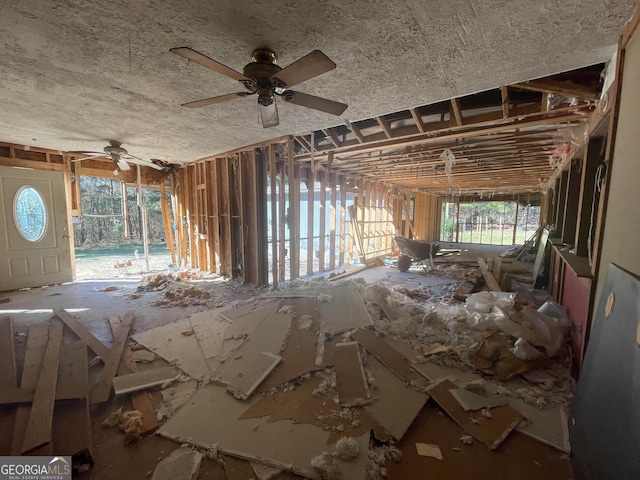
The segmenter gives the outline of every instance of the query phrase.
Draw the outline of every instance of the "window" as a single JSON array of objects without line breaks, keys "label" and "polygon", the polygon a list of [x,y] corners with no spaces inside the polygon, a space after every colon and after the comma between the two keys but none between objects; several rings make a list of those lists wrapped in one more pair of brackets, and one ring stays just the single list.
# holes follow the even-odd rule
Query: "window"
[{"label": "window", "polygon": [[36,189],[30,186],[23,186],[17,191],[14,201],[14,217],[17,228],[22,237],[31,242],[37,242],[42,239],[46,229],[47,223],[47,218],[45,205],[43,199]]}]

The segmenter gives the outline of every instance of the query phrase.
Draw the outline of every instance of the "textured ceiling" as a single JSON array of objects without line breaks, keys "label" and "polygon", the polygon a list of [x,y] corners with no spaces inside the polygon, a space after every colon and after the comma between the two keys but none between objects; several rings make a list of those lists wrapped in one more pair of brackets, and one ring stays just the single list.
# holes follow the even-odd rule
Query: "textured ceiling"
[{"label": "textured ceiling", "polygon": [[86,1],[0,0],[0,141],[64,150],[100,150],[108,139],[119,140],[135,156],[185,162],[287,134],[300,134],[343,123],[341,118],[280,102],[280,126],[265,130],[258,124],[255,96],[193,110],[179,107],[180,103],[242,90],[239,83],[168,52],[171,47],[189,46],[239,71],[248,62],[253,48],[266,45],[276,52],[283,67],[314,49],[320,49],[337,64],[337,69],[296,86],[297,90],[350,104],[342,118],[357,120],[609,60],[614,52],[618,36],[633,11],[636,2],[591,0],[482,0],[464,1],[378,0],[308,1],[114,0]]}]

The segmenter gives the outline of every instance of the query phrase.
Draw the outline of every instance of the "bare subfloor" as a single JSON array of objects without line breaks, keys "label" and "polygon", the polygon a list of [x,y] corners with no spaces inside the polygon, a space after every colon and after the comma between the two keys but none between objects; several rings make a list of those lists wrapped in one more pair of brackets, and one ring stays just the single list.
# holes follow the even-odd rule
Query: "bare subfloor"
[{"label": "bare subfloor", "polygon": [[[140,288],[140,277],[130,277],[99,281],[90,281],[0,294],[0,300],[9,299],[0,305],[0,315],[9,314],[13,318],[19,379],[26,346],[26,333],[30,325],[52,319],[52,309],[64,308],[81,321],[105,346],[111,346],[113,339],[107,318],[111,314],[124,315],[127,310],[135,310],[135,320],[130,335],[183,319],[195,313],[220,307],[248,304],[257,305],[269,290],[213,278],[187,283],[207,294],[190,297],[177,297],[172,285],[158,291]],[[570,479],[571,474],[566,454],[514,432],[495,452],[476,442],[469,447],[459,440],[464,433],[434,401],[429,400],[398,445],[403,452],[405,461],[387,464],[389,479],[453,478],[460,479]],[[123,434],[116,428],[105,428],[100,425],[108,414],[122,406],[126,411],[132,408],[129,395],[116,398],[112,396],[109,402],[92,407],[91,414],[94,466],[78,478],[91,479],[130,479],[151,478],[157,463],[181,445],[155,434],[148,436],[128,446],[123,445]],[[427,274],[419,265],[404,274],[389,266],[371,268],[353,275],[351,279],[402,292],[417,292],[416,302],[430,302],[436,305],[448,304],[453,293],[465,276],[464,268],[449,264]],[[235,480],[256,478],[247,461],[221,456],[215,460],[204,457],[197,479]],[[438,444],[444,453],[444,460],[419,456],[415,452],[415,443]],[[489,252],[469,251],[456,256],[458,261],[472,260]],[[302,478],[285,471],[272,478],[283,480]],[[141,365],[141,369],[153,368],[168,364],[158,357],[152,364]],[[157,408],[161,401],[160,388],[152,391],[153,404]],[[65,343],[75,340],[74,335],[65,330]],[[209,411],[206,415],[225,415],[225,411]],[[99,373],[94,367],[89,373],[95,377]]]}]

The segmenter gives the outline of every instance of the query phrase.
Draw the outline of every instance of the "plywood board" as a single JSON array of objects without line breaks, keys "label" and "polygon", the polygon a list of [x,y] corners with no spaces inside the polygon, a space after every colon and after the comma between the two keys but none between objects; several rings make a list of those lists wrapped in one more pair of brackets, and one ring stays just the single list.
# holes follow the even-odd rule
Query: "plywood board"
[{"label": "plywood board", "polygon": [[199,343],[188,318],[175,322],[133,335],[132,338],[136,341],[163,358],[169,363],[178,367],[191,377],[201,380],[205,380],[211,378],[211,373]]},{"label": "plywood board", "polygon": [[356,288],[352,286],[339,285],[331,288],[326,288],[318,289],[319,293],[331,296],[331,300],[327,302],[319,302],[320,317],[327,332],[333,335],[358,328],[364,328],[372,325],[372,320],[362,298]]},{"label": "plywood board", "polygon": [[568,453],[572,450],[569,441],[568,422],[567,415],[564,409],[560,407],[548,407],[540,409],[534,406],[527,404],[520,399],[510,399],[509,404],[527,419],[527,423],[518,425],[517,430],[521,433],[552,447],[564,452]]},{"label": "plywood board", "polygon": [[109,398],[113,386],[112,381],[117,372],[119,364],[135,315],[134,310],[128,310],[125,314],[123,319],[114,335],[114,341],[112,346],[106,359],[103,358],[105,364],[100,374],[100,378],[97,386],[91,391],[90,398],[90,403],[93,404],[106,402]]},{"label": "plywood board", "polygon": [[57,382],[60,357],[60,348],[62,343],[63,325],[60,321],[54,319],[51,326],[47,345],[36,385],[36,389],[22,444],[21,452],[25,453],[50,442],[51,438],[54,404],[55,393]]},{"label": "plywood board", "polygon": [[157,465],[151,480],[197,480],[198,474],[203,457],[200,452],[187,448],[178,448],[172,452],[169,456],[160,461]]},{"label": "plywood board", "polygon": [[334,352],[334,359],[336,379],[338,396],[341,406],[348,407],[365,404],[371,402],[371,397],[363,367],[359,347],[357,342],[346,342],[336,344]]},{"label": "plywood board", "polygon": [[376,399],[370,404],[365,406],[366,411],[397,440],[401,439],[428,399],[428,395],[417,391],[406,384],[375,358],[371,357],[367,360],[366,368],[375,380],[376,389],[374,390]]},{"label": "plywood board", "polygon": [[[27,343],[20,386],[23,388],[36,387],[49,336],[48,327],[48,323],[40,323],[30,327],[28,331]],[[11,449],[12,455],[20,455],[22,447],[26,425],[30,415],[31,405],[19,405],[16,411],[16,418],[12,444]]]},{"label": "plywood board", "polygon": [[[278,385],[294,379],[306,373],[323,367],[316,365],[316,355],[318,340],[319,318],[319,312],[317,300],[312,298],[296,298],[280,301],[279,308],[286,305],[293,305],[296,315],[296,319],[290,334],[287,339],[283,351],[279,354],[282,359],[271,375],[260,385],[259,391],[263,392]],[[310,328],[303,330],[299,328],[301,318],[308,314],[312,319]]]},{"label": "plywood board", "polygon": [[490,449],[495,449],[517,426],[524,418],[509,405],[497,407],[491,410],[491,418],[487,418],[479,413],[474,414],[465,411],[451,394],[450,390],[456,389],[457,385],[446,379],[429,387],[428,391],[431,396],[447,413],[451,418],[467,432]]},{"label": "plywood board", "polygon": [[264,352],[274,355],[278,354],[282,348],[291,326],[292,314],[270,313],[260,323],[242,345],[220,368],[214,375],[213,380],[225,386],[236,382],[238,378],[250,372],[257,374],[256,365],[264,365]]},{"label": "plywood board", "polygon": [[[52,434],[54,451],[73,456],[73,465],[93,464],[92,445],[92,433],[88,395],[81,399],[56,401],[55,405],[52,430]],[[56,390],[76,386],[83,387],[86,392],[89,382],[87,364],[88,366],[88,354],[86,345],[82,340],[68,344],[62,345],[60,352],[60,363],[58,373],[58,382]]]},{"label": "plywood board", "polygon": [[[168,438],[206,448],[216,445],[219,452],[293,471],[303,476],[316,480],[321,480],[319,474],[310,464],[311,459],[324,451],[333,451],[333,447],[326,444],[328,434],[319,427],[307,424],[296,424],[287,420],[269,423],[265,418],[255,419],[237,420],[247,407],[247,403],[239,401],[227,393],[223,387],[211,384],[201,387],[186,405],[182,408],[159,429],[160,434]],[[339,462],[341,478],[358,480],[365,479],[368,453],[369,433],[357,439],[362,444],[361,453],[353,462]],[[211,414],[211,412],[225,412],[224,415]]]},{"label": "plywood board", "polygon": [[172,367],[162,367],[160,368],[150,369],[116,377],[112,380],[115,393],[117,395],[134,392],[160,385],[175,378],[181,373]]},{"label": "plywood board", "polygon": [[480,395],[463,388],[455,389],[449,391],[462,407],[466,411],[473,411],[505,405],[509,403],[509,398],[493,395]]}]

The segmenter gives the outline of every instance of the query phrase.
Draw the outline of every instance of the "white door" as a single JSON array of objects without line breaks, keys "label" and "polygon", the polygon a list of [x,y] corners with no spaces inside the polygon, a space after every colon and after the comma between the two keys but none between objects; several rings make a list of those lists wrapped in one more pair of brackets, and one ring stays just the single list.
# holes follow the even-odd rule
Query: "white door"
[{"label": "white door", "polygon": [[56,284],[72,281],[71,248],[69,237],[64,178],[63,172],[43,171],[0,166],[0,291]]}]

